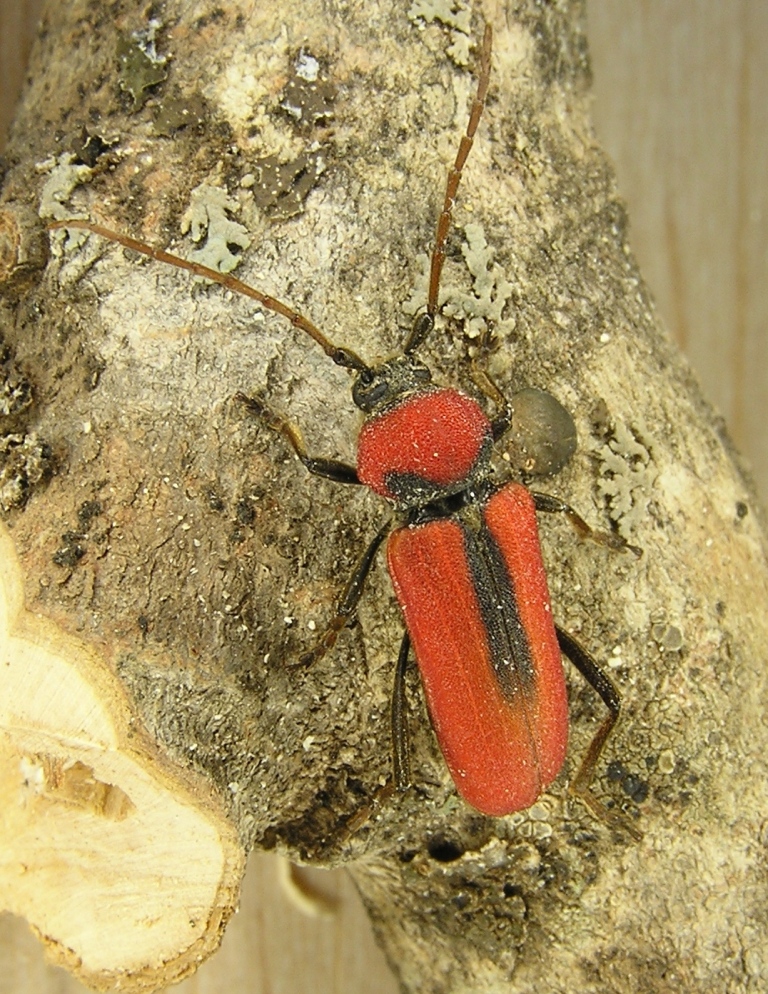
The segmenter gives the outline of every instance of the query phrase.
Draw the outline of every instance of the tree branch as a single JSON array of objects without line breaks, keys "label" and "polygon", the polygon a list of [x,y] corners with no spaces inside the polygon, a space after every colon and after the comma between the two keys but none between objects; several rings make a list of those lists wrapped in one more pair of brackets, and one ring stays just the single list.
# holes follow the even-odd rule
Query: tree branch
[{"label": "tree branch", "polygon": [[[43,220],[78,214],[191,255],[186,231],[208,233],[201,261],[242,262],[237,275],[301,312],[333,341],[368,359],[397,350],[427,292],[426,254],[474,89],[472,45],[482,34],[479,6],[463,26],[447,5],[432,22],[387,2],[348,3],[342,16],[321,3],[219,4],[213,16],[169,0],[156,27],[131,3],[106,16],[78,1],[47,6],[27,91],[11,134],[0,208],[8,232],[1,324],[4,341],[3,497],[9,529],[2,537],[5,618],[1,700],[3,832],[2,903],[32,920],[65,962],[95,986],[159,988],[209,952],[232,908],[245,851],[258,846],[329,866],[348,862],[404,989],[416,991],[655,990],[746,990],[765,979],[766,653],[768,606],[764,536],[751,487],[689,371],[660,329],[627,245],[625,213],[589,122],[589,72],[581,4],[483,4],[496,36],[488,102],[464,176],[448,245],[438,328],[425,352],[439,379],[473,390],[469,365],[486,331],[499,343],[488,370],[507,397],[526,385],[552,391],[575,415],[580,447],[571,464],[543,487],[569,500],[595,528],[611,526],[645,552],[641,561],[578,541],[564,522],[541,522],[555,616],[609,665],[625,707],[593,789],[643,829],[640,844],[614,833],[568,796],[567,787],[603,714],[593,693],[570,675],[572,733],[566,772],[532,809],[507,819],[484,819],[457,800],[412,676],[410,719],[414,787],[405,797],[379,803],[389,768],[389,696],[401,625],[384,568],[375,569],[355,623],[316,667],[291,668],[329,618],[340,587],[386,511],[371,493],[348,495],[332,482],[311,480],[281,439],[230,401],[241,390],[302,425],[309,451],[352,462],[357,425],[347,376],[283,318],[100,240],[52,241],[53,260],[44,270]],[[145,942],[116,943],[126,920],[106,914],[150,876],[167,880]],[[31,816],[44,807],[49,828],[28,845]],[[56,849],[57,878],[43,877],[43,859]],[[97,861],[77,877],[84,849]]]}]

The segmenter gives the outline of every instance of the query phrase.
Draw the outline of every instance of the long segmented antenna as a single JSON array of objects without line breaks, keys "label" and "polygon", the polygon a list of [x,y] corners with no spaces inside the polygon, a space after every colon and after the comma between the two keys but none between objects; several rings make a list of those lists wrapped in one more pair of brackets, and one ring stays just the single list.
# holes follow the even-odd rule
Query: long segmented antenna
[{"label": "long segmented antenna", "polygon": [[223,273],[196,262],[188,260],[97,224],[83,219],[69,219],[50,222],[47,226],[50,230],[72,228],[88,231],[158,261],[169,264],[215,282],[233,291],[256,300],[264,307],[287,318],[293,326],[298,327],[310,336],[336,364],[359,373],[370,373],[370,367],[351,350],[334,345],[311,321],[281,301],[254,288],[228,273]]},{"label": "long segmented antenna", "polygon": [[426,312],[418,315],[404,345],[404,354],[411,354],[416,351],[433,329],[438,300],[441,276],[445,259],[445,247],[452,218],[454,204],[463,169],[473,144],[474,139],[485,104],[490,79],[492,46],[492,27],[487,23],[484,33],[481,50],[477,89],[471,109],[466,131],[460,142],[455,161],[447,180],[443,207],[438,219],[434,246],[431,258],[430,276]]},{"label": "long segmented antenna", "polygon": [[440,282],[445,255],[445,246],[451,222],[454,203],[464,166],[473,144],[475,135],[485,104],[491,72],[492,32],[491,24],[486,24],[482,45],[477,91],[471,109],[465,135],[461,140],[454,165],[448,176],[443,208],[438,220],[435,242],[431,260],[430,280],[427,304],[427,314],[433,319],[436,312]]},{"label": "long segmented antenna", "polygon": [[[264,307],[288,319],[293,326],[302,330],[312,338],[335,364],[367,376],[372,376],[372,368],[351,350],[334,345],[312,321],[279,300],[254,288],[228,273],[223,273],[84,219],[67,219],[50,222],[47,226],[50,230],[69,228],[88,231],[158,261],[169,264],[215,282],[235,292],[254,299]],[[443,207],[437,223],[435,243],[431,259],[430,277],[426,312],[418,317],[404,345],[404,353],[409,354],[416,350],[433,328],[445,255],[445,247],[452,217],[454,203],[464,166],[469,155],[485,104],[491,71],[492,27],[486,24],[482,44],[477,90],[471,109],[466,131],[461,140],[454,164],[448,176]]]}]

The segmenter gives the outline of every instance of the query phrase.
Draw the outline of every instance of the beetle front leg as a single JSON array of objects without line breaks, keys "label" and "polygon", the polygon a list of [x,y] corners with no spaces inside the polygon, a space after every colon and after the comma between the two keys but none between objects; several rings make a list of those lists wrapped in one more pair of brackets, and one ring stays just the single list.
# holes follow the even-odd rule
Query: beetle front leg
[{"label": "beetle front leg", "polygon": [[[263,421],[272,429],[280,433],[289,443],[300,460],[309,472],[335,482],[355,485],[361,484],[355,468],[338,460],[313,457],[308,455],[300,430],[287,419],[271,410],[259,399],[238,392],[235,399],[246,406],[251,413]],[[339,601],[333,618],[314,648],[299,658],[299,665],[306,665],[323,657],[334,645],[341,630],[348,624],[355,612],[364,588],[365,582],[379,548],[391,528],[391,522],[387,521],[371,542],[355,568]]]},{"label": "beetle front leg", "polygon": [[642,556],[642,549],[630,544],[621,537],[613,533],[594,530],[587,523],[572,507],[558,498],[545,494],[531,491],[531,495],[534,500],[536,510],[549,513],[564,513],[580,536],[615,550],[632,552],[638,558]]},{"label": "beetle front leg", "polygon": [[605,807],[591,791],[595,768],[610,734],[619,718],[621,707],[621,697],[612,682],[585,648],[568,633],[556,625],[556,632],[561,651],[576,667],[601,698],[609,713],[594,736],[578,771],[570,786],[570,791],[591,809],[597,817],[616,828],[626,831],[639,842],[643,835],[624,816]]},{"label": "beetle front leg", "polygon": [[513,406],[487,372],[474,361],[471,368],[471,375],[474,383],[496,406],[497,412],[491,423],[492,439],[497,442],[509,430],[513,417]]},{"label": "beetle front leg", "polygon": [[300,460],[310,473],[339,483],[360,485],[360,481],[355,468],[338,460],[309,456],[300,430],[286,418],[272,411],[259,399],[238,392],[234,399],[245,405],[252,414],[267,424],[271,429],[280,433],[289,443]]},{"label": "beetle front leg", "polygon": [[389,519],[382,527],[370,543],[354,570],[337,605],[336,611],[324,634],[318,641],[314,648],[300,657],[299,664],[306,665],[319,660],[334,646],[339,634],[349,622],[355,613],[363,591],[365,583],[378,551],[391,528],[392,523]]}]

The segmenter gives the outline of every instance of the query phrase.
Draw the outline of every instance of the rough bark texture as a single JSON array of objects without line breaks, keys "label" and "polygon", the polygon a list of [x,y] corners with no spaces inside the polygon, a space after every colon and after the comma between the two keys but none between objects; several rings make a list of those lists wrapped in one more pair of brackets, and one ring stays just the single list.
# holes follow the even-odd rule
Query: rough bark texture
[{"label": "rough bark texture", "polygon": [[[6,379],[3,497],[27,613],[45,618],[39,645],[76,667],[79,645],[92,656],[95,690],[120,685],[151,744],[140,752],[145,769],[219,830],[220,881],[196,938],[215,935],[244,851],[256,845],[327,865],[348,862],[405,991],[758,992],[768,983],[766,858],[768,797],[765,657],[768,611],[765,547],[752,489],[688,370],[662,333],[626,243],[626,216],[589,123],[589,69],[580,3],[484,3],[461,30],[446,3],[427,25],[416,4],[283,4],[90,2],[48,5],[28,87],[8,148],[0,207],[9,234],[2,322]],[[572,741],[567,772],[529,812],[493,822],[458,802],[434,741],[413,674],[411,716],[415,788],[402,798],[376,807],[377,790],[390,772],[388,699],[401,626],[383,565],[374,571],[358,617],[325,660],[306,670],[289,667],[325,624],[342,581],[387,511],[373,496],[309,478],[280,439],[231,401],[237,390],[260,394],[304,427],[310,452],[353,460],[357,421],[345,376],[282,319],[105,242],[54,240],[48,268],[33,215],[85,215],[160,244],[176,240],[189,206],[242,261],[243,278],[301,309],[333,338],[370,358],[396,350],[411,319],[402,306],[423,283],[423,263],[475,81],[462,53],[481,32],[481,13],[496,29],[490,103],[462,184],[444,279],[453,313],[469,299],[482,322],[446,318],[425,351],[440,378],[469,388],[470,334],[489,326],[500,344],[489,365],[506,394],[530,384],[553,392],[575,415],[581,445],[574,461],[555,479],[541,485],[644,548],[642,561],[580,544],[563,522],[541,523],[557,619],[606,660],[625,700],[625,717],[608,747],[595,790],[641,826],[643,842],[617,836],[567,797],[567,782],[602,712],[591,691],[571,680]],[[53,931],[21,897],[17,868],[5,861],[3,904],[29,915],[57,953],[93,984],[154,987],[191,968],[193,947],[169,926],[168,943],[110,963],[89,954],[85,937]],[[30,760],[15,708],[2,711],[8,756]],[[6,762],[3,800],[12,805],[19,766]],[[39,745],[30,759],[52,801]],[[6,593],[14,636],[21,595]],[[307,54],[319,62],[314,89],[306,85]],[[164,64],[134,32],[151,31]],[[105,918],[102,950],[114,941]]]}]

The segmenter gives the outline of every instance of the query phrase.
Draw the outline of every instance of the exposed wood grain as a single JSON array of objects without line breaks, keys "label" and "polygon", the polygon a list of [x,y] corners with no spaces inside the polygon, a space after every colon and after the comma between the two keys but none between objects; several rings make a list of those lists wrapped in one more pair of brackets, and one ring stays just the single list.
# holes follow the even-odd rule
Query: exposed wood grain
[{"label": "exposed wood grain", "polygon": [[[259,854],[250,859],[238,915],[231,922],[220,950],[194,976],[170,989],[179,994],[218,994],[225,989],[230,994],[300,994],[305,991],[315,994],[345,994],[352,991],[363,991],[367,994],[395,994],[397,987],[380,950],[375,945],[365,912],[349,878],[343,871],[308,871],[312,885],[337,903],[338,913],[334,918],[311,918],[293,905],[279,885],[275,858]],[[86,994],[87,989],[67,973],[44,962],[39,944],[22,921],[7,915],[0,917],[0,991],[4,994]]]}]

